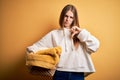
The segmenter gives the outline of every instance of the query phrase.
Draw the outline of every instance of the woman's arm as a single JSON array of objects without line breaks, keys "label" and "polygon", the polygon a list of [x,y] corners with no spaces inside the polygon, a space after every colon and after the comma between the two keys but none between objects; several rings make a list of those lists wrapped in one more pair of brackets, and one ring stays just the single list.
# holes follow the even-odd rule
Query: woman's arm
[{"label": "woman's arm", "polygon": [[94,36],[90,34],[91,33],[86,30],[87,29],[82,29],[78,35],[77,37],[78,37],[81,42],[85,43],[86,51],[88,51],[90,53],[94,52],[98,49],[100,44],[98,39],[94,37]]},{"label": "woman's arm", "polygon": [[27,52],[31,53],[32,51],[34,53],[40,50],[45,49],[52,47],[53,47],[53,45],[52,41],[53,43],[52,38],[52,32],[50,32],[41,39],[32,45],[27,47]]}]

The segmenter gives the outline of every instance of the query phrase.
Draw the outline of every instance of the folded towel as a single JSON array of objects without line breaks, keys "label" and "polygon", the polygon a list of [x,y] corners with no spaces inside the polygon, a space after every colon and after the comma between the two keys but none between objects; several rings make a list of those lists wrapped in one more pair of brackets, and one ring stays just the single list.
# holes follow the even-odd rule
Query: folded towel
[{"label": "folded towel", "polygon": [[56,47],[50,48],[42,50],[41,50],[33,54],[27,54],[26,63],[26,65],[31,66],[36,66],[48,69],[55,69],[56,66],[59,61],[59,57],[61,53],[61,51],[62,51],[60,46]]}]

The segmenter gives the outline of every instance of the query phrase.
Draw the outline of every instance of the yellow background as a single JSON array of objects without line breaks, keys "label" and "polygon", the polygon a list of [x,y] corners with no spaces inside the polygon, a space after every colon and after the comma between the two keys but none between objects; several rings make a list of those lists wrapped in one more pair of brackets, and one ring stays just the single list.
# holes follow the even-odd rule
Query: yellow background
[{"label": "yellow background", "polygon": [[101,44],[99,50],[94,54],[92,54],[93,61],[97,72],[87,77],[86,80],[120,80],[120,50],[120,36],[119,38],[120,32],[120,1],[118,0],[65,0],[14,0],[0,0],[0,23],[1,21],[0,30],[0,60],[0,76],[1,80],[31,80],[40,80],[38,76],[33,76],[28,73],[26,68],[25,65],[25,51],[26,47],[32,44],[37,41],[47,33],[50,31],[59,27],[58,20],[59,22],[59,16],[62,9],[65,5],[69,3],[75,5],[78,11],[79,18],[80,24],[82,28],[86,28],[89,31],[99,39]]}]

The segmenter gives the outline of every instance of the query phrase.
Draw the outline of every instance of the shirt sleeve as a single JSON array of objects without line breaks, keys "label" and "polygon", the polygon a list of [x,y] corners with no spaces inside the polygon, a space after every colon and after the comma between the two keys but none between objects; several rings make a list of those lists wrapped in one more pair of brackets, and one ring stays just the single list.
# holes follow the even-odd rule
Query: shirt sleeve
[{"label": "shirt sleeve", "polygon": [[53,45],[52,41],[53,43],[52,38],[52,31],[47,34],[41,39],[32,45],[27,47],[27,52],[31,52],[35,53],[40,50],[45,49],[52,47],[53,47]]},{"label": "shirt sleeve", "polygon": [[90,53],[97,51],[97,49],[98,49],[100,44],[98,39],[94,36],[89,33],[91,32],[89,32],[85,29],[84,29],[78,34],[77,38],[78,37],[81,42],[85,43],[85,47],[86,51],[88,51]]}]

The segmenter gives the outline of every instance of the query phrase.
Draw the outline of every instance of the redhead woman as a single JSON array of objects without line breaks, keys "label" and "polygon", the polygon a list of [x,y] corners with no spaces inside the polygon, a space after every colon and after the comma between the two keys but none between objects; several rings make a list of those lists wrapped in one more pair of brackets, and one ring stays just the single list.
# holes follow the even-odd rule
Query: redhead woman
[{"label": "redhead woman", "polygon": [[39,41],[28,47],[27,48],[28,51],[34,53],[41,49],[45,48],[49,48],[59,46],[62,48],[62,52],[60,56],[60,60],[56,67],[56,69],[55,73],[53,77],[53,80],[84,80],[87,75],[91,73],[95,72],[95,70],[91,57],[91,53],[92,53],[98,50],[99,46],[99,40],[88,31],[86,29],[82,29],[79,24],[78,15],[77,11],[74,5],[68,4],[62,9],[59,20],[60,28],[55,30],[50,31],[48,34],[47,34],[41,39]]}]

